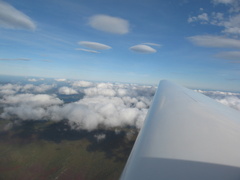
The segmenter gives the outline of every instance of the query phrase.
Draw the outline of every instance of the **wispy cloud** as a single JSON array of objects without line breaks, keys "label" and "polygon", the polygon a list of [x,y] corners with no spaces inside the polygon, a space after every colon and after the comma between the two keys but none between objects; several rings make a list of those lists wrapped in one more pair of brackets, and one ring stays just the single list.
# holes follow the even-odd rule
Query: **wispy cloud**
[{"label": "wispy cloud", "polygon": [[240,40],[228,38],[223,37],[219,36],[204,35],[200,35],[198,36],[194,36],[186,38],[191,41],[194,44],[199,46],[217,48],[233,48],[240,49]]},{"label": "wispy cloud", "polygon": [[153,43],[145,42],[147,43],[143,43],[141,44],[152,46],[161,47],[162,45],[161,44]]},{"label": "wispy cloud", "polygon": [[229,60],[239,60],[238,64],[239,62],[240,64],[240,51],[231,51],[227,52],[222,52],[215,55],[216,57]]},{"label": "wispy cloud", "polygon": [[94,15],[96,16],[92,16],[89,21],[89,24],[91,27],[96,29],[102,31],[115,34],[125,34],[129,32],[130,26],[128,21],[124,19],[118,17],[114,17],[106,15]]},{"label": "wispy cloud", "polygon": [[147,53],[145,54],[152,53],[156,53],[157,51],[157,50],[147,45],[141,44],[137,45],[136,45],[129,48],[130,50],[138,53]]},{"label": "wispy cloud", "polygon": [[94,53],[101,53],[98,51],[92,50],[80,48],[76,48],[76,50],[87,52]]},{"label": "wispy cloud", "polygon": [[111,49],[111,47],[107,45],[96,42],[85,41],[81,41],[77,43],[79,43],[79,44],[85,47],[95,50],[104,50]]},{"label": "wispy cloud", "polygon": [[26,58],[0,58],[0,61],[29,61],[32,59]]},{"label": "wispy cloud", "polygon": [[31,18],[26,15],[22,12],[18,10],[11,5],[3,1],[0,1],[0,27],[11,29],[19,29],[34,30],[36,29],[36,25],[31,19]]},{"label": "wispy cloud", "polygon": [[240,10],[240,1],[238,0],[213,0],[212,2],[216,5],[221,4],[228,5],[230,7],[229,12],[239,12]]}]

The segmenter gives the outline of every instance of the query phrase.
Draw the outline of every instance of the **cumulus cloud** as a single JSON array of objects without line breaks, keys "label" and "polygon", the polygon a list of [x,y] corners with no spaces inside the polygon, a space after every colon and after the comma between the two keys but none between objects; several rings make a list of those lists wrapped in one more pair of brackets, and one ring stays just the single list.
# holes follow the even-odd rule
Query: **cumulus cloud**
[{"label": "cumulus cloud", "polygon": [[80,41],[79,44],[85,47],[96,50],[104,50],[111,49],[111,47],[107,45],[95,42],[85,41]]},{"label": "cumulus cloud", "polygon": [[240,93],[227,92],[215,91],[211,91],[195,90],[198,92],[210,97],[223,104],[233,108],[240,111]]},{"label": "cumulus cloud", "polygon": [[130,26],[128,21],[124,19],[118,17],[114,17],[106,15],[94,15],[96,16],[92,16],[89,20],[89,24],[91,27],[96,29],[102,31],[115,34],[125,34],[129,32],[129,26]]},{"label": "cumulus cloud", "polygon": [[79,93],[75,90],[71,88],[65,86],[60,88],[59,88],[58,92],[61,94],[68,95],[77,94]]},{"label": "cumulus cloud", "polygon": [[36,25],[35,24],[31,19],[30,17],[26,15],[22,12],[18,10],[11,5],[3,1],[0,1],[0,26],[4,28],[15,29],[19,29],[34,30],[36,29]]},{"label": "cumulus cloud", "polygon": [[[85,81],[76,81],[71,84],[72,87],[62,87],[57,90],[67,94],[75,93],[76,89],[85,95],[79,100],[65,103],[53,94],[37,94],[29,93],[30,90],[34,91],[35,86],[27,84],[26,85],[10,84],[0,85],[0,92],[5,90],[5,93],[0,96],[0,103],[3,110],[0,116],[2,118],[10,119],[12,118],[20,120],[41,120],[58,121],[65,120],[72,129],[79,130],[83,129],[91,131],[100,127],[103,128],[117,128],[127,126],[131,126],[140,129],[142,126],[156,89],[154,86],[143,86],[131,84],[103,83],[96,83]],[[195,90],[233,108],[240,110],[240,93],[225,92],[217,91],[209,91]],[[104,134],[97,134],[95,137],[98,142],[104,139]],[[38,87],[44,87],[43,84]]]},{"label": "cumulus cloud", "polygon": [[200,46],[206,47],[210,47],[215,48],[213,47],[220,48],[231,48],[240,49],[240,40],[228,38],[223,37],[219,36],[203,35],[198,35],[200,36],[196,36],[188,37],[189,42],[190,41],[194,44]]},{"label": "cumulus cloud", "polygon": [[44,119],[47,117],[47,113],[46,109],[51,106],[55,105],[59,105],[63,103],[60,99],[53,95],[41,94],[33,95],[35,94],[18,94],[16,95],[8,96],[4,96],[0,101],[1,104],[5,106],[4,108],[4,112],[0,115],[1,118],[5,118],[9,119],[13,116],[16,116],[23,120],[39,120]]},{"label": "cumulus cloud", "polygon": [[223,22],[222,24],[225,28],[226,29],[222,31],[229,34],[240,34],[240,14],[237,15],[234,15],[230,17],[227,21]]},{"label": "cumulus cloud", "polygon": [[[77,81],[72,84],[72,86],[81,90],[85,97],[77,101],[64,104],[56,95],[38,94],[13,94],[3,95],[0,101],[3,108],[2,118],[18,117],[22,120],[38,120],[42,119],[56,121],[67,120],[72,129],[85,129],[90,131],[99,127],[112,128],[128,126],[132,126],[139,129],[142,125],[156,89],[156,87],[150,86],[141,86],[130,84],[97,83],[94,83],[86,81]],[[22,91],[23,86],[18,87],[17,85],[12,85],[12,89],[16,89],[16,91]],[[70,91],[71,87],[64,87],[64,94],[66,89]],[[11,87],[5,87],[5,89],[11,89]]]},{"label": "cumulus cloud", "polygon": [[224,33],[227,35],[240,35],[240,14],[238,13],[240,10],[240,1],[238,0],[213,0],[212,2],[216,5],[220,4],[225,5],[229,10],[227,14],[226,11],[222,12],[212,12],[208,13],[204,12],[198,15],[189,17],[188,20],[189,23],[198,22],[201,24],[207,24],[221,27],[223,28],[222,33]]},{"label": "cumulus cloud", "polygon": [[58,78],[60,79],[55,79],[55,81],[62,82],[64,82],[68,80],[64,78]]},{"label": "cumulus cloud", "polygon": [[131,50],[138,53],[147,53],[145,54],[150,53],[156,53],[157,51],[157,50],[147,45],[142,44],[138,44],[140,45],[137,45],[130,47],[130,51]]},{"label": "cumulus cloud", "polygon": [[193,16],[188,18],[188,21],[189,23],[199,21],[208,21],[209,20],[208,15],[207,13],[203,13],[197,16]]},{"label": "cumulus cloud", "polygon": [[33,78],[32,79],[28,79],[28,81],[33,82],[37,82],[37,79]]},{"label": "cumulus cloud", "polygon": [[93,83],[88,81],[75,81],[71,84],[74,86],[81,87],[89,87],[93,86]]},{"label": "cumulus cloud", "polygon": [[52,89],[54,86],[55,85],[49,85],[43,84],[36,86],[38,85],[29,84],[27,84],[21,87],[21,92],[27,92],[42,93]]},{"label": "cumulus cloud", "polygon": [[17,84],[12,84],[8,83],[10,84],[0,85],[0,94],[3,95],[7,95],[14,94],[19,91],[19,90],[23,87]]},{"label": "cumulus cloud", "polygon": [[29,92],[34,93],[32,92],[37,93],[42,93],[52,89],[55,86],[53,85],[48,85],[44,84],[38,85],[28,84],[24,85],[12,84],[8,83],[10,84],[0,85],[0,94],[5,95],[13,94],[18,93],[24,93]]},{"label": "cumulus cloud", "polygon": [[50,105],[61,104],[62,104],[62,101],[57,98],[53,95],[41,94],[33,95],[35,94],[15,94],[17,95],[9,96],[4,96],[0,101],[0,103],[9,105],[13,105],[15,106],[25,104],[33,106],[31,107],[36,107],[41,106],[46,107]]}]

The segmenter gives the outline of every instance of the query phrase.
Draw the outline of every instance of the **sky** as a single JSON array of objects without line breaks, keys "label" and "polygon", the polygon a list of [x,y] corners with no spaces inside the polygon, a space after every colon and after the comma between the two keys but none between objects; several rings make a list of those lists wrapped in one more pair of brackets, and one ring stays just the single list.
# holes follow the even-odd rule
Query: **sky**
[{"label": "sky", "polygon": [[78,0],[0,0],[0,74],[7,75],[44,77],[77,79],[95,81],[123,82],[145,84],[156,84],[163,79],[167,79],[179,84],[192,88],[236,91],[240,91],[240,0],[234,0],[131,0],[90,0],[86,1]]}]

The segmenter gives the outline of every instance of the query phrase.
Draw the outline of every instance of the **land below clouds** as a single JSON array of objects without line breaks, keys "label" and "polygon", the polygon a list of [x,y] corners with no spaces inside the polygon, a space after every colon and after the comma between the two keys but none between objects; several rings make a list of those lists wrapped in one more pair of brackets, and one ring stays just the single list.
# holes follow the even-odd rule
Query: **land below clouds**
[{"label": "land below clouds", "polygon": [[113,129],[99,128],[93,131],[81,130],[74,130],[64,121],[55,122],[49,121],[22,121],[21,124],[14,124],[9,131],[4,130],[9,123],[9,120],[0,119],[0,179],[85,179],[118,179],[120,176],[129,155],[138,133],[138,129],[131,127],[117,128]]}]

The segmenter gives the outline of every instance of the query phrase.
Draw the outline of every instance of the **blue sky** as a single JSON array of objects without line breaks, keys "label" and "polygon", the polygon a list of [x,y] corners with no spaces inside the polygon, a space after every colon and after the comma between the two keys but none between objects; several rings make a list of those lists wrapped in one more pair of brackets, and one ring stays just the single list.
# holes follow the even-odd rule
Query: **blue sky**
[{"label": "blue sky", "polygon": [[239,0],[153,0],[98,0],[94,1],[70,0],[8,0],[0,1],[0,74],[23,76],[34,76],[60,78],[69,78],[99,81],[124,82],[147,84],[157,84],[162,79],[168,79],[180,84],[193,88],[216,89],[223,90],[240,91],[240,4]]}]

